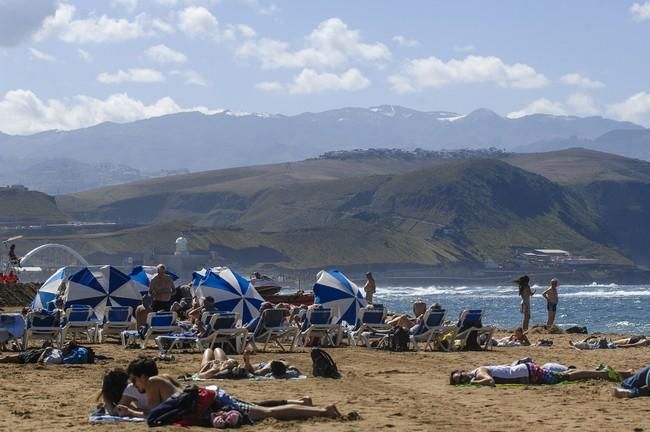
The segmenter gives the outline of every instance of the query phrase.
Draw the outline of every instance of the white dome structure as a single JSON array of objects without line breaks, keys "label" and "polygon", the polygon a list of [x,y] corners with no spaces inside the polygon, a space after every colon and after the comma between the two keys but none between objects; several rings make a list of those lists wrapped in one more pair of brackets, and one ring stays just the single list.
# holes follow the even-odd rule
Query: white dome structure
[{"label": "white dome structure", "polygon": [[181,255],[185,256],[189,255],[188,242],[188,240],[182,235],[176,239],[175,242],[175,251],[174,255]]}]

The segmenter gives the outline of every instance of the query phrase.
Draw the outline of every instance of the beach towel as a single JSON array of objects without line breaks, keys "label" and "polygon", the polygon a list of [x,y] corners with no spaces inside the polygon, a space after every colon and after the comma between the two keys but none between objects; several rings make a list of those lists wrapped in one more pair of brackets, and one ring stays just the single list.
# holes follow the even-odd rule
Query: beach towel
[{"label": "beach towel", "polygon": [[143,418],[129,417],[123,417],[108,415],[103,407],[99,407],[89,414],[89,422],[97,424],[102,423],[127,422],[143,422],[146,420]]}]

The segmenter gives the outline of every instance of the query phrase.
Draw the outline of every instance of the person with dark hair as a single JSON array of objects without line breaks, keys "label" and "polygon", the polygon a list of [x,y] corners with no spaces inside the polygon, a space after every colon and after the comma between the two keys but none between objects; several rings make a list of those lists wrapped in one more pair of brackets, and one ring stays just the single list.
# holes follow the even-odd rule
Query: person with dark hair
[{"label": "person with dark hair", "polygon": [[18,257],[15,251],[16,246],[15,244],[11,244],[8,253],[9,263],[12,265],[16,266],[20,266],[20,257]]},{"label": "person with dark hair", "polygon": [[126,370],[119,368],[106,370],[103,378],[101,394],[106,412],[111,415],[127,414],[131,412],[143,413],[144,414],[148,412],[148,407],[147,398],[145,394],[139,392],[129,381],[129,376]]},{"label": "person with dark hair", "polygon": [[251,375],[256,376],[265,376],[270,374],[275,378],[286,378],[288,371],[297,376],[300,376],[300,371],[295,367],[284,360],[271,360],[253,365],[250,361],[250,351],[246,350],[243,355],[244,365],[240,365],[237,360],[227,357],[226,353],[220,348],[213,349],[205,349],[201,364],[201,368],[197,376],[202,379],[232,379],[245,378]]},{"label": "person with dark hair", "polygon": [[[341,417],[335,405],[330,405],[323,408],[311,406],[311,399],[307,398],[302,404],[292,403],[275,406],[277,401],[273,401],[273,406],[264,406],[242,401],[228,394],[224,389],[215,386],[211,388],[201,388],[201,397],[209,399],[207,404],[200,403],[204,410],[213,410],[228,406],[233,408],[243,416],[253,421],[268,418],[273,418],[283,420],[290,420],[305,419],[315,417],[325,417],[332,418]],[[163,402],[183,391],[181,384],[173,378],[166,375],[157,375],[158,370],[153,360],[146,358],[140,358],[130,363],[127,372],[131,381],[138,391],[147,395],[148,406],[152,408],[151,412]],[[144,414],[117,406],[119,415],[143,416]],[[205,417],[206,412],[195,413],[196,418]]]},{"label": "person with dark hair", "polygon": [[530,280],[526,274],[512,281],[518,284],[519,290],[519,296],[521,297],[521,301],[520,310],[523,315],[523,322],[522,327],[524,332],[528,331],[529,326],[529,322],[531,317],[530,304],[530,300],[535,291],[530,288],[529,284]]}]

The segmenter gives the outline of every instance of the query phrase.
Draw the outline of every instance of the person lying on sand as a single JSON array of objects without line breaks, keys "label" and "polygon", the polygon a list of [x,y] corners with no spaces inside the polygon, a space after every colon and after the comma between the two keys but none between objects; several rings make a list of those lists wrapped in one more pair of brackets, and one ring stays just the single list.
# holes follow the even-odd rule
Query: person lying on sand
[{"label": "person lying on sand", "polygon": [[521,327],[517,327],[512,335],[508,336],[495,340],[493,339],[490,341],[493,345],[501,347],[522,346],[530,346],[531,344],[527,336]]},{"label": "person lying on sand", "polygon": [[260,376],[264,376],[270,373],[273,377],[280,378],[286,376],[287,372],[293,372],[300,376],[299,370],[284,360],[271,360],[253,365],[250,361],[250,351],[246,350],[243,356],[244,364],[242,367],[236,359],[229,358],[221,348],[205,349],[198,377],[201,379],[229,379],[244,378],[249,375]]},{"label": "person lying on sand", "polygon": [[103,406],[107,413],[111,415],[118,416],[130,411],[141,413],[145,415],[149,410],[147,395],[138,391],[133,384],[129,383],[129,376],[126,370],[119,368],[106,370],[103,378],[100,396],[103,402]]},{"label": "person lying on sand", "polygon": [[650,396],[650,365],[647,365],[620,383],[618,387],[614,388],[613,393],[614,396],[620,398],[629,398],[645,396]]},{"label": "person lying on sand", "polygon": [[533,361],[510,365],[498,365],[482,366],[470,372],[455,370],[450,373],[450,385],[473,384],[491,386],[498,384],[531,384],[535,385],[554,384],[565,381],[574,381],[596,379],[619,381],[621,377],[631,375],[631,372],[622,372],[618,373],[612,369],[608,368],[598,371],[570,369],[566,366],[555,363],[547,363],[539,367]]},{"label": "person lying on sand", "polygon": [[628,338],[624,338],[612,341],[609,341],[605,338],[599,338],[595,336],[590,336],[578,342],[569,341],[569,344],[576,349],[581,350],[606,349],[627,348],[635,348],[639,347],[650,346],[650,339],[648,339],[642,335],[636,335]]},{"label": "person lying on sand", "polygon": [[[323,408],[311,406],[311,398],[306,398],[301,401],[290,401],[299,403],[289,403],[281,405],[274,401],[268,406],[242,401],[232,396],[218,386],[215,390],[202,388],[200,393],[202,400],[196,405],[204,407],[208,410],[214,410],[226,406],[231,406],[244,417],[248,418],[253,421],[269,418],[284,420],[293,420],[319,417],[338,418],[340,414],[335,405],[330,405]],[[173,378],[167,375],[158,375],[158,370],[155,362],[149,358],[139,358],[130,363],[127,370],[130,380],[140,393],[146,394],[148,406],[153,410],[172,396],[180,394],[183,390],[182,385]],[[118,415],[123,416],[143,417],[145,413],[118,404],[115,408]],[[194,412],[195,417],[205,417],[205,412]]]},{"label": "person lying on sand", "polygon": [[42,365],[51,364],[73,364],[94,363],[94,354],[90,348],[77,345],[75,341],[68,341],[63,345],[62,349],[53,348],[49,342],[45,342],[41,349],[28,349],[20,353],[6,356],[0,359],[0,363],[9,363],[20,364],[37,363]]}]

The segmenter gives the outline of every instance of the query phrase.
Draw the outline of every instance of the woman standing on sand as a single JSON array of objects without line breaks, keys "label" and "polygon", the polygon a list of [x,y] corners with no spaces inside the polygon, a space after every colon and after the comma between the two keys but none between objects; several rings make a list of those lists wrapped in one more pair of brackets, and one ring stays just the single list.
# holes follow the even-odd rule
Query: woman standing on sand
[{"label": "woman standing on sand", "polygon": [[523,320],[522,327],[524,332],[528,331],[531,314],[530,309],[530,299],[532,295],[536,292],[530,289],[529,282],[529,277],[525,275],[513,280],[513,282],[518,284],[519,288],[519,296],[521,297],[521,301],[520,310],[523,315]]}]

